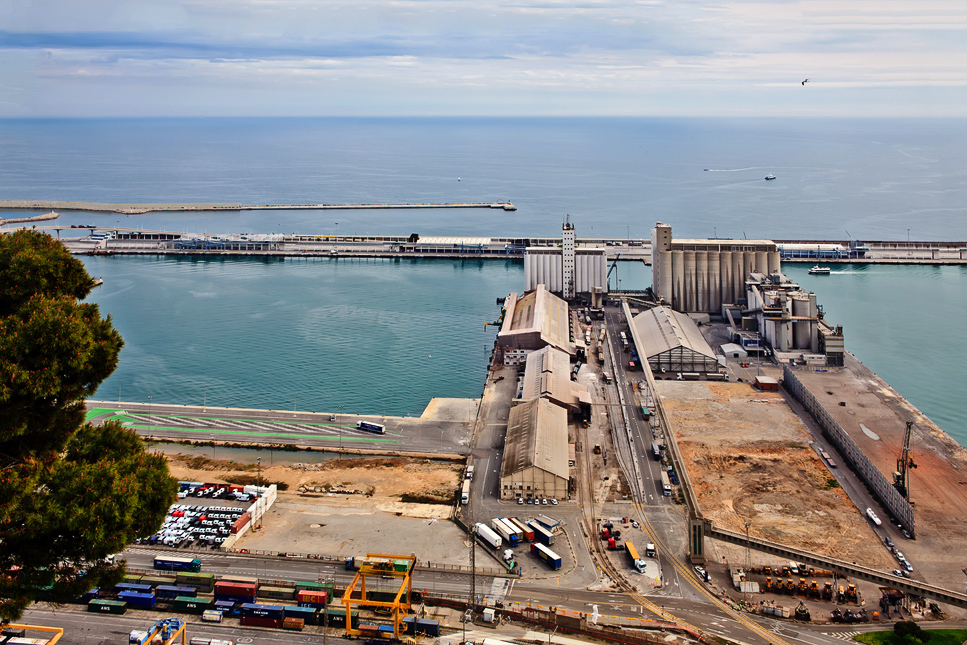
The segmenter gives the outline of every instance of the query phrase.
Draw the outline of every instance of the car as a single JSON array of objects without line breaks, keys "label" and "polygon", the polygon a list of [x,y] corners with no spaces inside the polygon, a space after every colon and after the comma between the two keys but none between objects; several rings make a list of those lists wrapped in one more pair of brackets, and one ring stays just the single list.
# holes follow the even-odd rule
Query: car
[{"label": "car", "polygon": [[905,560],[905,557],[902,552],[896,551],[895,550],[894,555],[897,560],[901,562]]},{"label": "car", "polygon": [[638,524],[637,520],[632,520],[631,524],[633,528],[634,528],[636,529],[640,527],[639,522]]},{"label": "car", "polygon": [[557,505],[558,503],[557,499],[555,498],[551,498],[550,503],[553,505]]},{"label": "car", "polygon": [[520,505],[521,505],[524,503],[523,498],[518,498],[517,500],[517,504]]},{"label": "car", "polygon": [[546,505],[548,504],[546,497],[541,499],[541,504]]},{"label": "car", "polygon": [[888,536],[885,538],[885,542],[886,546],[890,547],[894,547],[894,543],[891,537]]},{"label": "car", "polygon": [[906,539],[913,539],[912,535],[911,535],[907,529],[903,528],[902,530],[901,528],[901,532]]},{"label": "car", "polygon": [[903,573],[902,571],[898,569],[894,569],[892,574],[898,577],[903,577]]},{"label": "car", "polygon": [[904,578],[909,578],[911,577],[909,572],[905,570],[901,571],[901,573]]},{"label": "car", "polygon": [[904,570],[908,572],[912,572],[913,570],[912,564],[905,560],[901,563],[901,564]]},{"label": "car", "polygon": [[695,566],[694,568],[700,579],[704,581],[707,579],[707,575],[708,575],[705,569],[699,566]]}]

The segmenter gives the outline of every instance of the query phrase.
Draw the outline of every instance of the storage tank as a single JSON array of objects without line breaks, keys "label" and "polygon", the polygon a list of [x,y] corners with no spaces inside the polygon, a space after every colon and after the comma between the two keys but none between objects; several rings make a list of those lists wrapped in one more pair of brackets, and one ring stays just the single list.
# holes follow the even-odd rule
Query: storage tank
[{"label": "storage tank", "polygon": [[684,274],[685,278],[684,299],[684,312],[695,312],[697,303],[696,294],[696,255],[695,251],[686,250],[684,253]]},{"label": "storage tank", "polygon": [[769,272],[768,251],[755,251],[755,269],[757,273],[768,274]]},{"label": "storage tank", "polygon": [[768,271],[770,275],[778,273],[781,273],[781,262],[779,250],[768,252]]},{"label": "storage tank", "polygon": [[671,300],[672,308],[678,311],[682,311],[684,304],[685,273],[684,262],[684,252],[679,250],[672,251],[672,285],[673,299]]},{"label": "storage tank", "polygon": [[747,251],[743,253],[743,268],[744,272],[743,277],[743,282],[755,269],[755,263],[756,259],[754,251]]},{"label": "storage tank", "polygon": [[709,310],[709,288],[708,275],[709,267],[708,252],[704,251],[695,251],[696,273],[696,285],[695,289],[696,293],[695,306],[695,311],[706,312]]},{"label": "storage tank", "polygon": [[708,307],[707,311],[717,314],[721,313],[722,296],[721,289],[720,254],[718,251],[710,251],[708,254]]},{"label": "storage tank", "polygon": [[665,300],[669,305],[672,301],[673,267],[672,251],[663,250],[658,253],[659,266],[661,272],[658,279],[660,290],[656,294]]},{"label": "storage tank", "polygon": [[744,271],[744,253],[740,251],[732,251],[732,267],[733,303],[740,299],[745,299],[745,279],[746,275]]},{"label": "storage tank", "polygon": [[[809,349],[811,345],[810,332],[811,322],[793,321],[793,347],[796,349]],[[797,318],[804,317],[809,317],[809,300],[805,297],[794,297],[791,302],[792,306],[792,315]]]},{"label": "storage tank", "polygon": [[719,254],[721,303],[734,303],[735,299],[734,292],[734,286],[732,283],[732,253],[729,251],[721,251]]}]

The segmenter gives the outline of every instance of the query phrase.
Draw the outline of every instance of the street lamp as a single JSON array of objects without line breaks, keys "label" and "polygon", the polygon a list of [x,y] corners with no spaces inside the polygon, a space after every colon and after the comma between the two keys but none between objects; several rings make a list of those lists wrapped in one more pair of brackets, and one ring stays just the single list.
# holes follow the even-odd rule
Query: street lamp
[{"label": "street lamp", "polygon": [[751,521],[745,521],[744,524],[746,532],[746,536],[747,540],[746,544],[747,548],[747,569],[751,568],[751,563],[749,534],[749,530],[751,525]]}]

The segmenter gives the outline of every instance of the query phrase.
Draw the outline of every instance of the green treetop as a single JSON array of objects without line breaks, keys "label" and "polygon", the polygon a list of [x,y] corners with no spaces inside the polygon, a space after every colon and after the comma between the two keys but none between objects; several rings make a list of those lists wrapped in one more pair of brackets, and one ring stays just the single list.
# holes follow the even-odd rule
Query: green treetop
[{"label": "green treetop", "polygon": [[137,538],[153,534],[163,521],[168,506],[174,499],[177,485],[169,473],[164,456],[148,454],[135,433],[112,421],[98,427],[84,422],[85,401],[116,368],[123,341],[108,317],[102,318],[97,305],[78,302],[88,295],[94,283],[82,264],[49,235],[23,230],[0,236],[0,621],[17,620],[32,601],[68,602],[95,586],[110,587],[123,576],[123,567],[104,560]]}]

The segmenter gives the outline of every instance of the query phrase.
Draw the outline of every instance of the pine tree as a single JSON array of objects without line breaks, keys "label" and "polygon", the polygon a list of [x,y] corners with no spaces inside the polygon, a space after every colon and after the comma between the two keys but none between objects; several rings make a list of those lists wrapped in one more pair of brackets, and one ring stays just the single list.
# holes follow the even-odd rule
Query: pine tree
[{"label": "pine tree", "polygon": [[105,557],[119,551],[136,538],[153,534],[160,526],[177,488],[163,456],[147,453],[136,434],[113,421],[97,427],[85,422],[85,401],[116,368],[123,341],[108,317],[103,319],[96,304],[82,303],[94,284],[81,262],[49,235],[23,230],[0,236],[0,623],[18,619],[31,601],[69,602],[93,587],[110,587],[123,576],[123,565],[106,562]]}]

